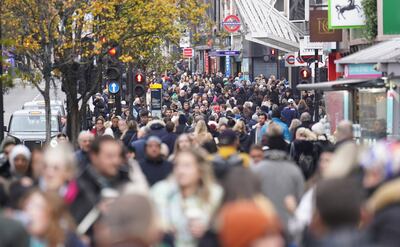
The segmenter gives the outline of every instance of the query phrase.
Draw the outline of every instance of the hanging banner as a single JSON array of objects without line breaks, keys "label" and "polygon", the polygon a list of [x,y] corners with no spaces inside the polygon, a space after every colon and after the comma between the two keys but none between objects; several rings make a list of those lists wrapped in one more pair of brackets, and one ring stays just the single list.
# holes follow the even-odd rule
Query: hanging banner
[{"label": "hanging banner", "polygon": [[334,29],[330,29],[328,23],[328,11],[324,10],[314,10],[310,11],[310,41],[313,42],[341,42],[342,40],[342,30]]},{"label": "hanging banner", "polygon": [[329,28],[333,29],[350,28],[357,28],[365,26],[365,15],[362,6],[362,0],[329,0],[328,4],[328,8]]}]

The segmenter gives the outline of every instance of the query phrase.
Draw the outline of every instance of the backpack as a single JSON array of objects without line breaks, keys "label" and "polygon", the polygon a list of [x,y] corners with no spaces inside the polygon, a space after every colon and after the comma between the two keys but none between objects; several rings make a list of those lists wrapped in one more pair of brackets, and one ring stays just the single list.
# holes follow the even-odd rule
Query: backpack
[{"label": "backpack", "polygon": [[225,159],[221,156],[218,154],[216,155],[215,155],[212,161],[215,177],[216,175],[217,179],[222,179],[232,167],[239,166],[243,166],[243,159],[240,155],[236,154],[231,155],[226,159]]}]

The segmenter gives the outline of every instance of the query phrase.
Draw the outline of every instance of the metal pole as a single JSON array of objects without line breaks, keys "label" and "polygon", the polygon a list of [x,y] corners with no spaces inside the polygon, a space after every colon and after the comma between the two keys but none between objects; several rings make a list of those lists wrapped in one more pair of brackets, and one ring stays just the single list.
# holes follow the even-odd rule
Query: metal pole
[{"label": "metal pole", "polygon": [[[317,83],[319,80],[319,71],[318,67],[319,59],[319,53],[318,55],[319,50],[317,49],[315,49],[315,55],[314,53],[315,58],[314,63],[314,83]],[[318,122],[319,120],[319,99],[318,94],[320,93],[316,90],[315,89],[314,96],[314,116],[315,122]]]}]

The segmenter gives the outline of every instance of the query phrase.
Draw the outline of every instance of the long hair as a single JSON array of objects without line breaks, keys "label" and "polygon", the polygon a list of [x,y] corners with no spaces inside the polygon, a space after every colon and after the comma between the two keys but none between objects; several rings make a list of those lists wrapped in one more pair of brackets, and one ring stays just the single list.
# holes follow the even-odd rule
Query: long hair
[{"label": "long hair", "polygon": [[207,125],[206,124],[204,120],[199,120],[196,124],[194,132],[195,135],[199,135],[208,133]]},{"label": "long hair", "polygon": [[25,196],[22,202],[22,207],[30,206],[27,204],[29,199],[34,195],[38,195],[42,197],[46,202],[46,207],[47,215],[49,219],[49,223],[48,228],[44,236],[45,241],[47,242],[49,247],[56,247],[61,245],[65,243],[66,238],[66,234],[69,232],[74,231],[75,227],[72,217],[70,216],[62,199],[58,195],[54,193],[42,192],[38,190],[32,190]]},{"label": "long hair", "polygon": [[192,147],[190,150],[183,151],[178,153],[175,159],[180,155],[184,154],[188,154],[194,157],[195,158],[197,167],[200,175],[199,188],[197,191],[197,194],[201,199],[204,204],[207,205],[210,199],[211,195],[211,188],[215,183],[215,181],[211,164],[207,158],[208,157],[208,153],[204,150],[200,148],[193,149]]},{"label": "long hair", "polygon": [[239,120],[238,120],[233,128],[233,132],[234,131],[241,134],[247,134],[246,127],[246,126],[244,122],[245,121]]}]

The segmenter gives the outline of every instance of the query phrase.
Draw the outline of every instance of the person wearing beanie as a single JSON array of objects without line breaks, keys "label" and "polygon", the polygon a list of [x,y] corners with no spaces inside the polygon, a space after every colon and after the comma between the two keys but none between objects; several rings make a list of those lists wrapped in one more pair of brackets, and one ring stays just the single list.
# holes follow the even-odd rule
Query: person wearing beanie
[{"label": "person wearing beanie", "polygon": [[222,207],[218,218],[220,225],[219,239],[222,247],[281,247],[285,246],[284,240],[282,236],[282,230],[278,218],[272,214],[268,214],[255,203],[251,201],[243,200],[240,201],[229,203]]},{"label": "person wearing beanie", "polygon": [[145,147],[145,156],[138,161],[143,172],[150,186],[153,185],[159,181],[164,179],[171,173],[172,169],[172,164],[163,157],[161,150],[162,146],[162,142],[160,138],[156,136],[151,136],[146,140]]},{"label": "person wearing beanie", "polygon": [[18,178],[26,176],[30,176],[30,165],[31,153],[29,149],[26,146],[22,145],[16,145],[12,150],[10,154],[10,159],[11,171],[13,175],[13,176]]}]

